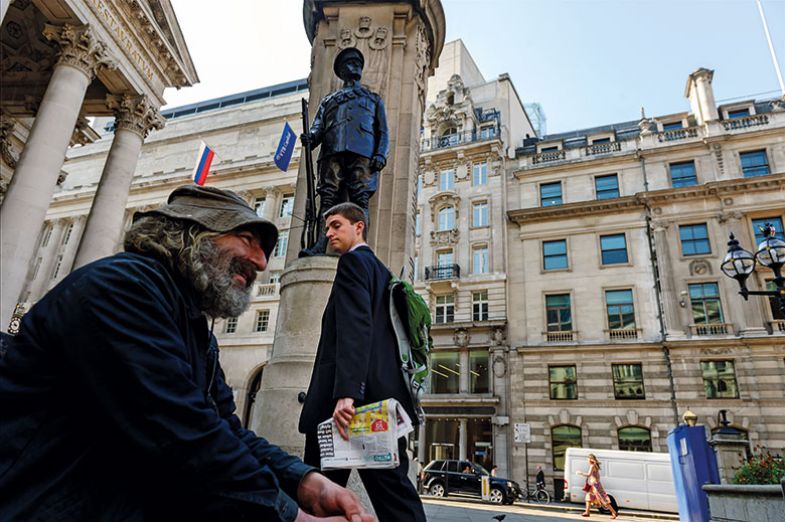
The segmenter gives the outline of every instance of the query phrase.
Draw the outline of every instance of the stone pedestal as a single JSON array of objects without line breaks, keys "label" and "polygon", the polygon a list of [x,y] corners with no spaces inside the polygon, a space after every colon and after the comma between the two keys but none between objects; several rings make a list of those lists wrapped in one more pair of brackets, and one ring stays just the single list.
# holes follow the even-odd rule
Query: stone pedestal
[{"label": "stone pedestal", "polygon": [[747,455],[749,451],[749,442],[745,440],[740,440],[737,438],[726,438],[719,433],[712,437],[710,444],[713,448],[716,454],[718,467],[720,478],[722,484],[732,484],[735,473],[739,469],[747,462]]}]

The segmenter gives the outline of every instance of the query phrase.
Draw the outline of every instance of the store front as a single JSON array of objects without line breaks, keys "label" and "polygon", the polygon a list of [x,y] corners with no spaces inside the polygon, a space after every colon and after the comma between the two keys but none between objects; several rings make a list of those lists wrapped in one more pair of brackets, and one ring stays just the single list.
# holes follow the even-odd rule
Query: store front
[{"label": "store front", "polygon": [[416,443],[418,452],[423,455],[425,464],[437,459],[465,459],[480,464],[488,470],[494,465],[493,438],[493,429],[490,417],[452,418],[427,416],[427,409],[424,430],[419,430],[420,437],[424,432],[425,444],[421,452],[419,446],[419,439]]}]

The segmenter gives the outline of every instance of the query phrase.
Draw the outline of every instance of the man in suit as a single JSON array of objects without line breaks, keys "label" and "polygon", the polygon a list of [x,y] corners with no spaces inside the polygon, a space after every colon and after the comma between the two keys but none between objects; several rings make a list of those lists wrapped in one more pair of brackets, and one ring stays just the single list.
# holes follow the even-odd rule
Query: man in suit
[{"label": "man in suit", "polygon": [[[397,343],[389,315],[389,293],[390,271],[375,255],[365,242],[366,223],[363,209],[354,203],[346,202],[331,207],[324,215],[326,234],[331,249],[340,255],[332,291],[322,318],[321,336],[311,380],[299,422],[299,431],[306,435],[304,462],[319,467],[320,457],[316,432],[318,424],[332,416],[342,437],[347,438],[347,428],[357,406],[391,398],[400,402],[415,424],[417,418],[401,372]],[[413,484],[408,478],[408,462],[405,437],[399,441],[400,466],[394,469],[380,470],[358,470],[380,522],[425,521],[424,510]],[[349,469],[324,472],[330,479],[345,486],[350,473]]]}]

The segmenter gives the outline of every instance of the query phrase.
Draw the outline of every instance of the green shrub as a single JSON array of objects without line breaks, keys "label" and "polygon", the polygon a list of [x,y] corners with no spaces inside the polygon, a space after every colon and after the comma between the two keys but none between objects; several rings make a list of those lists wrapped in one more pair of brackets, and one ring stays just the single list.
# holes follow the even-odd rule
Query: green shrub
[{"label": "green shrub", "polygon": [[764,449],[760,454],[754,456],[743,466],[735,473],[734,480],[734,484],[779,484],[781,479],[785,476],[785,462],[781,456],[777,455],[773,455]]}]

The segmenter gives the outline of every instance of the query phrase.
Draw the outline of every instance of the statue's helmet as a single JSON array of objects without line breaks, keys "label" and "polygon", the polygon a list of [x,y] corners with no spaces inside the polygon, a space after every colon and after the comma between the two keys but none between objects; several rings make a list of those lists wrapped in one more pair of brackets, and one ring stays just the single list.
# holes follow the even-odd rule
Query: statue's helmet
[{"label": "statue's helmet", "polygon": [[341,69],[343,64],[350,59],[359,59],[361,68],[364,68],[364,55],[356,48],[352,47],[348,47],[339,52],[334,61],[334,73],[340,78],[346,80],[341,75]]}]

